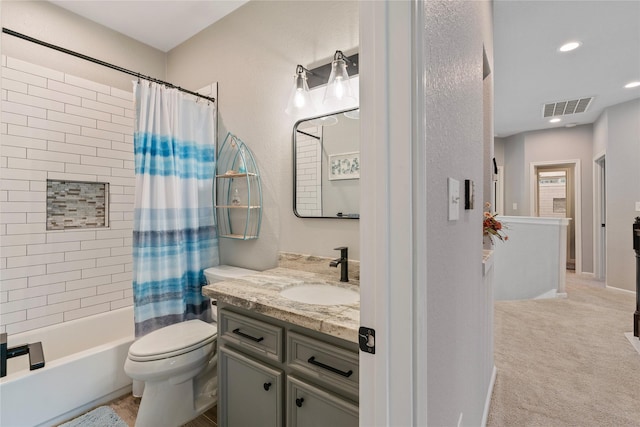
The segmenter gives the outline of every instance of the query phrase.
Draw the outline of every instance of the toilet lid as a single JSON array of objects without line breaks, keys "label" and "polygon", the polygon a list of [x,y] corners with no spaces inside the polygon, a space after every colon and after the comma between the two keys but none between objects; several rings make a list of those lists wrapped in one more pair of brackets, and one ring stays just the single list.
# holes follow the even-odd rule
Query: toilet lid
[{"label": "toilet lid", "polygon": [[154,331],[135,341],[129,348],[129,359],[137,361],[145,361],[156,360],[176,356],[194,350],[211,342],[216,338],[217,332],[217,328],[215,324],[210,324],[200,320],[195,319],[167,326]]}]

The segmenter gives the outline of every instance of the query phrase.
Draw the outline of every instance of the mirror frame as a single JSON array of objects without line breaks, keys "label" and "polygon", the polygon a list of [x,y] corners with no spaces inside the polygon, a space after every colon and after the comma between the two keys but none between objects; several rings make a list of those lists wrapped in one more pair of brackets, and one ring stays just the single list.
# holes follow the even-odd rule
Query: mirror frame
[{"label": "mirror frame", "polygon": [[341,220],[346,219],[354,219],[358,221],[359,217],[350,217],[346,216],[342,217],[334,216],[302,216],[298,213],[296,205],[297,195],[297,184],[296,137],[297,129],[300,123],[313,120],[324,117],[341,114],[352,111],[358,110],[360,106],[350,108],[301,119],[294,123],[292,135],[292,168],[293,172],[292,176],[293,180],[293,198],[292,202],[293,211],[296,217],[306,219],[337,219]]}]

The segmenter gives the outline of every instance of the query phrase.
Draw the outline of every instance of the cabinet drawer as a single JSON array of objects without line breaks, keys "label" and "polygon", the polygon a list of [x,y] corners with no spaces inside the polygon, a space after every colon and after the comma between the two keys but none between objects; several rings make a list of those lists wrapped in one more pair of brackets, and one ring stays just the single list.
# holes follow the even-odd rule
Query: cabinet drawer
[{"label": "cabinet drawer", "polygon": [[305,375],[323,382],[329,386],[356,396],[358,395],[359,379],[359,359],[357,353],[303,335],[295,332],[289,332],[287,338],[287,362],[292,369]]},{"label": "cabinet drawer", "polygon": [[293,376],[287,376],[287,400],[286,404],[287,412],[287,427],[325,426],[338,427],[359,427],[359,408],[355,403],[306,382]]},{"label": "cabinet drawer", "polygon": [[283,332],[282,328],[254,319],[245,316],[225,309],[221,309],[218,317],[218,332],[219,336],[223,341],[237,345],[247,352],[261,355],[269,359],[281,362],[283,359]]}]

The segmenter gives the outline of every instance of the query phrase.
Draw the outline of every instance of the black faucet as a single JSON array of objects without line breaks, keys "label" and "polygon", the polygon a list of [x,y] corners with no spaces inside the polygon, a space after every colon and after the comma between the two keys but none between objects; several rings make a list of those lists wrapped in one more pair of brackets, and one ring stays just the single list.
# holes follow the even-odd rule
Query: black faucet
[{"label": "black faucet", "polygon": [[348,247],[338,247],[333,250],[341,250],[341,257],[330,262],[330,267],[337,267],[340,263],[341,267],[341,275],[340,282],[349,282],[348,275]]},{"label": "black faucet", "polygon": [[37,342],[32,344],[27,344],[18,346],[11,348],[7,347],[7,333],[0,333],[0,377],[6,376],[7,372],[7,359],[28,354],[30,362],[30,370],[33,370],[41,368],[45,366],[44,356],[42,348],[41,342]]}]

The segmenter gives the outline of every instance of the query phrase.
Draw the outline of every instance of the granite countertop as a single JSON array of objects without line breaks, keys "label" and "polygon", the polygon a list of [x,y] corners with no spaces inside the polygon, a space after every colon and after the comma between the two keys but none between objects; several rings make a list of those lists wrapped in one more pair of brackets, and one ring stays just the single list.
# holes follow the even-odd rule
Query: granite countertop
[{"label": "granite countertop", "polygon": [[[316,331],[357,343],[358,337],[360,304],[326,306],[297,302],[281,296],[280,291],[289,287],[305,284],[324,284],[351,289],[359,292],[359,283],[357,279],[353,279],[350,271],[350,282],[341,282],[335,278],[335,270],[328,265],[329,258],[314,257],[292,254],[281,254],[279,267],[236,279],[208,285],[202,288],[203,294],[218,301],[252,311]],[[354,261],[354,277],[359,277],[359,268]],[[352,261],[349,261],[349,268],[352,269]]]}]

